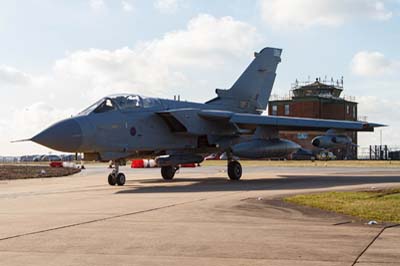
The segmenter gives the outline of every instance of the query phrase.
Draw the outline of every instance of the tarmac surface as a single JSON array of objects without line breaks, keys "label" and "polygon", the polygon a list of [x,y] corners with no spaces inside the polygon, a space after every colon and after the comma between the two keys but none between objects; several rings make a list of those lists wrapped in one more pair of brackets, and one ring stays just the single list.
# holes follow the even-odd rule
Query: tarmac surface
[{"label": "tarmac surface", "polygon": [[320,191],[365,189],[400,186],[400,169],[358,168],[322,168],[244,167],[244,176],[240,182],[227,181],[225,167],[203,167],[192,169],[182,169],[171,183],[162,181],[158,169],[139,169],[120,168],[127,175],[127,184],[123,187],[110,187],[106,180],[109,170],[102,166],[92,165],[77,175],[59,178],[0,181],[0,265],[298,265],[400,265],[400,226],[386,227],[382,225],[371,226],[350,217],[285,204],[277,199],[287,195]]}]

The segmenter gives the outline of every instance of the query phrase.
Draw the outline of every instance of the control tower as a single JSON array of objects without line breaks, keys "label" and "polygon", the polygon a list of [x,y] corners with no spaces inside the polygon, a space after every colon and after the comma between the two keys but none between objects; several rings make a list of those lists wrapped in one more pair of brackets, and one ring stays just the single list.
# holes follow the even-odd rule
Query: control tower
[{"label": "control tower", "polygon": [[[342,96],[343,89],[343,77],[339,80],[322,80],[318,78],[313,82],[309,81],[300,83],[297,79],[293,84],[288,96],[284,97],[278,97],[272,94],[268,107],[268,115],[312,118],[323,119],[344,120],[357,121],[357,104],[354,97]],[[281,137],[296,142],[306,149],[313,150],[316,148],[311,145],[311,140],[316,136],[323,134],[324,132],[317,133],[303,131],[299,132],[285,132],[281,133]],[[337,159],[357,159],[357,146],[335,149],[332,151],[337,157]],[[353,143],[357,144],[357,132],[348,132],[347,135],[352,138]]]}]

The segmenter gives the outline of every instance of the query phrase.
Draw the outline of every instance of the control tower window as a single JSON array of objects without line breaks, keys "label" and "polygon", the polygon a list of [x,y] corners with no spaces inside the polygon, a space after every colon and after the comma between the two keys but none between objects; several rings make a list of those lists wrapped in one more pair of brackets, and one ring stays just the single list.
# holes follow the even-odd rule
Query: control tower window
[{"label": "control tower window", "polygon": [[287,115],[291,114],[290,113],[290,105],[289,104],[285,104],[285,110],[284,114]]},{"label": "control tower window", "polygon": [[278,105],[272,105],[272,115],[277,115],[277,108],[278,110],[277,106]]}]

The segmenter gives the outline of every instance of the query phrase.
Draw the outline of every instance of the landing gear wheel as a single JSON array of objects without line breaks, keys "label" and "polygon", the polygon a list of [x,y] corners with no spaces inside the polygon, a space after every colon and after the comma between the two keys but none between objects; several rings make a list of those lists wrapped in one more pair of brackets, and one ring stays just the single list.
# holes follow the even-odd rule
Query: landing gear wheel
[{"label": "landing gear wheel", "polygon": [[116,182],[118,186],[123,186],[125,184],[126,180],[126,178],[124,174],[123,173],[119,173],[116,178]]},{"label": "landing gear wheel", "polygon": [[237,161],[230,161],[228,164],[228,175],[231,181],[232,180],[238,180],[241,178],[242,174],[242,169],[241,164]]},{"label": "landing gear wheel", "polygon": [[117,176],[116,178],[115,174],[109,174],[108,179],[108,181],[109,185],[113,186],[116,185],[117,181]]},{"label": "landing gear wheel", "polygon": [[126,178],[124,174],[119,172],[119,166],[122,165],[126,165],[126,161],[122,160],[115,160],[110,163],[110,166],[112,166],[113,170],[109,175],[108,177],[108,181],[109,185],[113,186],[117,184],[118,186],[122,186],[125,184],[126,180]]},{"label": "landing gear wheel", "polygon": [[172,180],[174,177],[176,170],[176,168],[172,166],[164,166],[162,167],[161,168],[161,174],[164,180]]}]

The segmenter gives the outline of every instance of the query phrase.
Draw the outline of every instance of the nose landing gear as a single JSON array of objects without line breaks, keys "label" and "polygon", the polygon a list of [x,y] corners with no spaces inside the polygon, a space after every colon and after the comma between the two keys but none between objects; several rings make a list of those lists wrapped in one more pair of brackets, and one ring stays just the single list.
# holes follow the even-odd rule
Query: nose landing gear
[{"label": "nose landing gear", "polygon": [[126,178],[124,174],[119,172],[119,167],[121,164],[121,162],[120,161],[117,161],[113,162],[114,167],[112,172],[110,173],[108,177],[108,181],[109,185],[113,186],[115,185],[122,186],[125,184],[126,180]]}]

